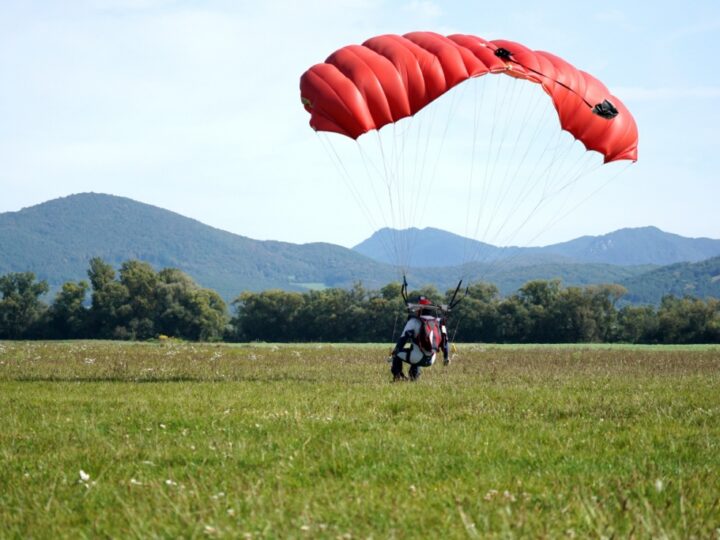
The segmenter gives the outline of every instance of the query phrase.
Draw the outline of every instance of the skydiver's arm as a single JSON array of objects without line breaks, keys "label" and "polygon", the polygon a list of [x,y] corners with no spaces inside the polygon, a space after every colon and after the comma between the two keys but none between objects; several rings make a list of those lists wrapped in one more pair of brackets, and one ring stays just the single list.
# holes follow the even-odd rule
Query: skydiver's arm
[{"label": "skydiver's arm", "polygon": [[416,330],[413,318],[407,321],[400,338],[399,338],[393,351],[393,354],[396,354],[404,349],[408,343],[411,343],[415,337]]},{"label": "skydiver's arm", "polygon": [[444,361],[445,365],[449,363],[449,340],[446,327],[446,323],[445,319],[441,319],[441,325],[442,341],[441,346],[443,354]]}]

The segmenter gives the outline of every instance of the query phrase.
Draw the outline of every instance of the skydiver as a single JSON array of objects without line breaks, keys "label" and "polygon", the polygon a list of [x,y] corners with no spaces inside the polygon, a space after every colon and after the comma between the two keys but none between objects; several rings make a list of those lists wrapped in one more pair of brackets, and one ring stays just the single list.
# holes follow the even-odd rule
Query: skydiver
[{"label": "skydiver", "polygon": [[422,367],[428,367],[434,364],[437,352],[441,350],[443,354],[443,362],[446,366],[450,363],[449,348],[449,343],[443,311],[440,307],[435,305],[424,296],[420,296],[417,303],[408,303],[408,319],[399,339],[394,348],[389,359],[392,365],[391,370],[394,381],[408,380],[403,371],[403,362],[409,363],[410,367],[408,374],[411,381],[416,381],[420,376]]}]

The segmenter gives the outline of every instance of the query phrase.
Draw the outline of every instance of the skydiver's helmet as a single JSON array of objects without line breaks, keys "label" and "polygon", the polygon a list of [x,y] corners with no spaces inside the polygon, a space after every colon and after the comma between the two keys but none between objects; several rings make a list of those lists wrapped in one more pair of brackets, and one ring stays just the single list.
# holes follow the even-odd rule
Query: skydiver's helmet
[{"label": "skydiver's helmet", "polygon": [[[420,296],[418,301],[417,303],[422,306],[432,306],[432,302],[426,297],[424,296]],[[433,310],[429,308],[427,308],[419,310],[419,315],[434,315],[434,314]]]}]

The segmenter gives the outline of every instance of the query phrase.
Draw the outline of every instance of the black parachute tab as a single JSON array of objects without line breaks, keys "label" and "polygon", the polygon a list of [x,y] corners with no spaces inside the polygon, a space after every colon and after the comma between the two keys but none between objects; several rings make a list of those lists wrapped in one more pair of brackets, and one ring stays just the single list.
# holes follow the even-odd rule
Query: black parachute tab
[{"label": "black parachute tab", "polygon": [[609,100],[605,99],[602,103],[599,103],[594,106],[592,110],[593,113],[603,118],[610,119],[615,117],[620,113],[617,109]]},{"label": "black parachute tab", "polygon": [[512,53],[508,50],[504,48],[500,47],[494,51],[495,56],[496,56],[504,60],[511,60],[511,57]]}]

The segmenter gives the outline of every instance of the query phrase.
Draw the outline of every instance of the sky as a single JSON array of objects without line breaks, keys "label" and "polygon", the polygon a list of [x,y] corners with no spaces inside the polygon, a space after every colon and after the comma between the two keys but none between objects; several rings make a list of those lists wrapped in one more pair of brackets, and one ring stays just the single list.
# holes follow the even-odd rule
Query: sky
[{"label": "sky", "polygon": [[[683,236],[720,238],[720,2],[695,1],[678,9],[675,2],[608,0],[594,4],[573,1],[509,2],[410,0],[257,1],[189,0],[3,0],[0,4],[0,212],[16,211],[58,197],[89,191],[123,196],[177,212],[215,227],[260,240],[272,239],[298,243],[324,241],[351,247],[371,235],[376,224],[368,221],[339,178],[339,171],[308,123],[309,117],[299,101],[299,76],[338,48],[379,34],[429,30],[443,34],[462,33],[521,42],[530,48],[551,51],[602,80],[632,111],[640,131],[639,160],[587,199],[578,199],[573,211],[539,237],[536,230],[523,231],[512,240],[519,245],[542,245],[626,227],[654,226]],[[414,226],[437,226],[462,234],[452,217],[463,200],[462,194],[445,188],[442,211],[418,218]],[[454,155],[454,165],[468,167],[463,155]]]}]

